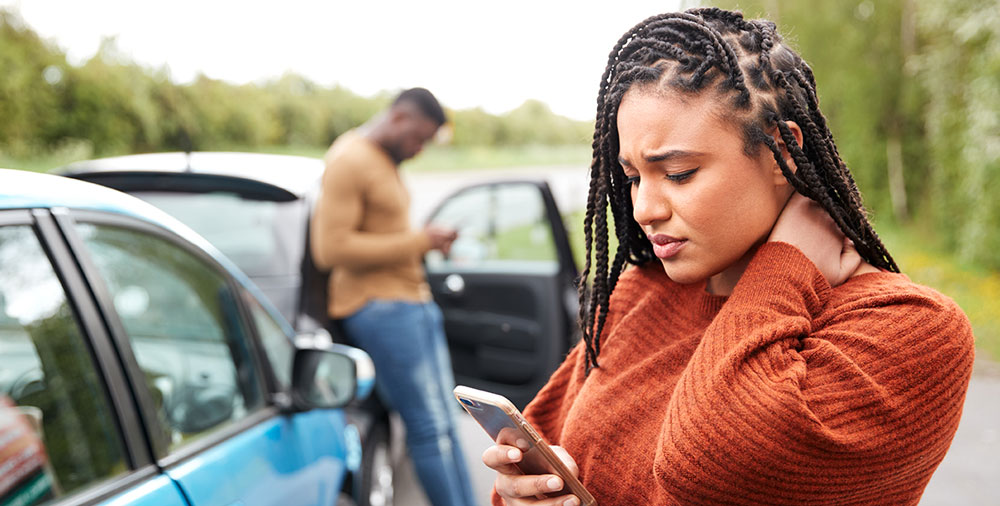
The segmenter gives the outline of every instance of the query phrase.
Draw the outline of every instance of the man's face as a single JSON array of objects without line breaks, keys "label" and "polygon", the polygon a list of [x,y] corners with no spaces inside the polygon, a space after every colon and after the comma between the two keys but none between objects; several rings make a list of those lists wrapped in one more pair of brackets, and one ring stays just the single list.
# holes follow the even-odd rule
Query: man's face
[{"label": "man's face", "polygon": [[396,105],[392,113],[392,144],[389,148],[390,154],[398,164],[420,153],[426,143],[433,138],[439,127],[437,122],[427,117],[415,105],[404,102]]}]

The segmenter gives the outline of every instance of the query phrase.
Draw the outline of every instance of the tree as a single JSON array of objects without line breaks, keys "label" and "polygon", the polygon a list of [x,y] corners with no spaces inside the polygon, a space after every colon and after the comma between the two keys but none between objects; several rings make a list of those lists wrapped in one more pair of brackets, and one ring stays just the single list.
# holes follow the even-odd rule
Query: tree
[{"label": "tree", "polygon": [[995,269],[1000,268],[1000,192],[1000,56],[1000,0],[942,0],[935,2],[921,2],[915,15],[921,42],[920,51],[913,61],[915,74],[926,91],[927,101],[924,114],[930,163],[929,205],[924,214],[964,259],[981,263]]}]

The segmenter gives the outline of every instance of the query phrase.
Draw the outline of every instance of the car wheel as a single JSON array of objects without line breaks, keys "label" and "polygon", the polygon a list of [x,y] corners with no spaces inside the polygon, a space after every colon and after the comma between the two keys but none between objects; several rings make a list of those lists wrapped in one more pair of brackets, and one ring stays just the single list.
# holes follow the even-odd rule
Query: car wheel
[{"label": "car wheel", "polygon": [[359,506],[392,506],[394,502],[394,470],[391,456],[388,426],[384,423],[377,423],[371,430],[366,441],[363,443],[360,486],[356,495]]}]

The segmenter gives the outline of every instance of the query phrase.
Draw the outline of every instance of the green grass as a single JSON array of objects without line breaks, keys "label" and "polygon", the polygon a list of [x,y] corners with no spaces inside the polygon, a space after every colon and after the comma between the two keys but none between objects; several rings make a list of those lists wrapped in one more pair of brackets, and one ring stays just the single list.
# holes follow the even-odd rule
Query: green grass
[{"label": "green grass", "polygon": [[903,273],[907,274],[914,282],[931,287],[954,299],[968,316],[973,327],[977,348],[995,361],[1000,361],[1000,272],[994,271],[962,261],[926,239],[933,236],[914,227],[899,228],[880,226],[878,230],[887,248],[893,256]]},{"label": "green grass", "polygon": [[92,152],[88,143],[68,143],[60,148],[25,156],[19,156],[9,155],[0,150],[0,168],[27,170],[37,172],[47,172],[69,163],[92,158]]},{"label": "green grass", "polygon": [[[590,163],[591,149],[588,145],[542,146],[478,147],[456,147],[432,145],[414,159],[404,162],[405,170],[415,172],[442,172],[500,168],[572,165],[585,166]],[[0,167],[46,172],[75,161],[93,158],[91,150],[77,146],[31,157],[13,157],[0,154]],[[256,147],[235,146],[218,149],[222,151],[240,151],[292,155],[322,158],[327,150],[324,146],[283,146]]]},{"label": "green grass", "polygon": [[517,167],[551,166],[568,165],[589,166],[592,153],[589,145],[568,145],[566,146],[522,146],[500,147],[456,147],[430,146],[417,157],[404,163],[405,170],[417,172],[434,172]]},{"label": "green grass", "polygon": [[[415,158],[404,162],[403,167],[409,172],[442,172],[500,168],[569,165],[589,166],[592,151],[589,145],[546,146],[517,146],[501,147],[479,146],[456,147],[431,145]],[[314,147],[277,146],[251,149],[255,152],[260,152],[306,156],[320,158],[325,154],[326,148]]]}]

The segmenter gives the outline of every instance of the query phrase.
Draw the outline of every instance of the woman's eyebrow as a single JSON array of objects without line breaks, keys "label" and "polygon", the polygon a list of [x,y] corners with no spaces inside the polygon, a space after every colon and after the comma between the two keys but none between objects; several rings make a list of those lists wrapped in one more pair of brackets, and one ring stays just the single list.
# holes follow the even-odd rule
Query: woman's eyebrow
[{"label": "woman's eyebrow", "polygon": [[670,150],[662,153],[654,154],[646,156],[645,159],[648,162],[653,162],[670,161],[680,159],[702,156],[705,153],[683,150]]},{"label": "woman's eyebrow", "polygon": [[[645,161],[652,163],[666,161],[671,161],[697,157],[705,155],[703,154],[705,153],[685,150],[669,150],[662,153],[653,154],[644,157]],[[631,163],[619,154],[618,161],[621,165],[631,167]]]}]

